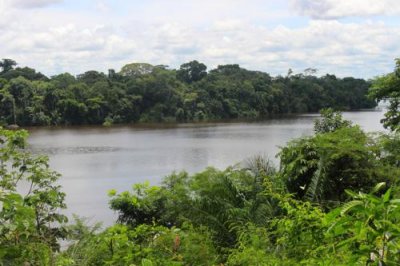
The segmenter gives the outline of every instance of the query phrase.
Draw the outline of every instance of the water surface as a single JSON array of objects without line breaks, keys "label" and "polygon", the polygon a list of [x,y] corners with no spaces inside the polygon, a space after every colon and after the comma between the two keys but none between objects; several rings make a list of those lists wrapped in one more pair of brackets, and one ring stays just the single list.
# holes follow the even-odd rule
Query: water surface
[{"label": "water surface", "polygon": [[[202,170],[208,166],[212,166],[222,169],[256,155],[264,155],[279,163],[275,157],[280,147],[293,138],[312,134],[313,120],[319,115],[313,114],[309,114],[255,122],[184,124],[145,127],[141,126],[97,127],[45,128],[31,129],[29,140],[32,150],[36,153],[47,154],[50,158],[51,167],[62,174],[60,182],[67,195],[68,214],[75,213],[81,216],[89,217],[94,221],[102,221],[107,226],[114,221],[116,216],[108,207],[107,190],[114,189],[120,191],[129,190],[132,184],[145,181],[155,184],[159,183],[162,177],[167,175],[174,171],[185,170],[192,173]],[[344,112],[344,117],[358,124],[367,131],[382,131],[383,129],[379,121],[383,116],[383,111],[367,111],[363,112]]]}]

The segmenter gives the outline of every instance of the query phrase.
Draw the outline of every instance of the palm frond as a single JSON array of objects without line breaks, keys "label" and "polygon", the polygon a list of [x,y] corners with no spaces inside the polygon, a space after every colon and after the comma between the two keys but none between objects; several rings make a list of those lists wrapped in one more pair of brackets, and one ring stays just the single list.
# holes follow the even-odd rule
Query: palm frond
[{"label": "palm frond", "polygon": [[307,199],[311,201],[318,201],[319,197],[320,199],[321,197],[324,192],[326,188],[324,186],[326,183],[326,170],[325,159],[324,161],[322,157],[318,162],[318,166],[317,169],[314,173],[310,182],[307,188],[306,194],[305,194]]},{"label": "palm frond", "polygon": [[359,200],[355,200],[345,203],[341,209],[341,210],[340,214],[343,215],[347,213],[348,211],[357,206],[363,205],[363,201]]},{"label": "palm frond", "polygon": [[273,162],[268,158],[262,155],[256,155],[250,158],[249,158],[242,163],[243,170],[244,169],[248,170],[255,175],[259,175],[261,174],[270,176],[275,174],[276,172],[276,168]]}]

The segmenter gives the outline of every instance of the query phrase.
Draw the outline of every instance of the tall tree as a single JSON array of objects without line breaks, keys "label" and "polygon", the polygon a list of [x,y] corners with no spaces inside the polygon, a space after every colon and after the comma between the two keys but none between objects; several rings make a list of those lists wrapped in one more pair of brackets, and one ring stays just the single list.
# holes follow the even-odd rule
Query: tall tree
[{"label": "tall tree", "polygon": [[0,62],[0,66],[2,69],[1,74],[2,72],[2,74],[7,72],[13,69],[13,67],[17,65],[16,61],[15,61],[11,59],[2,59]]},{"label": "tall tree", "polygon": [[196,60],[189,62],[181,65],[179,70],[177,72],[177,78],[185,82],[190,83],[198,81],[205,77],[207,74],[207,67],[205,64],[201,63]]},{"label": "tall tree", "polygon": [[120,75],[128,77],[137,77],[142,75],[149,74],[154,70],[155,66],[152,65],[147,63],[130,63],[132,64],[128,64],[122,67],[120,72],[119,73]]}]

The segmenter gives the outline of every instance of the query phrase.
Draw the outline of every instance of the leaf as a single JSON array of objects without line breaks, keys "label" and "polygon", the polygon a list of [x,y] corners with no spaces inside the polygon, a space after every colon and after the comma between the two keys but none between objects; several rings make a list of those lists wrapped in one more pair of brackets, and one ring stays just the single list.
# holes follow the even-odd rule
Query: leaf
[{"label": "leaf", "polygon": [[383,201],[384,203],[388,202],[391,194],[391,190],[393,189],[389,188],[383,196]]},{"label": "leaf", "polygon": [[144,258],[143,260],[142,258],[141,265],[144,266],[153,266],[154,265],[152,261],[148,259]]},{"label": "leaf", "polygon": [[108,196],[111,197],[115,196],[117,192],[115,189],[112,189],[108,191]]},{"label": "leaf", "polygon": [[358,200],[355,200],[348,202],[344,204],[341,210],[341,215],[342,215],[346,214],[349,210],[357,206],[363,205],[363,201]]},{"label": "leaf", "polygon": [[354,198],[358,198],[359,194],[356,193],[348,189],[345,189],[345,193]]},{"label": "leaf", "polygon": [[324,186],[326,176],[325,172],[326,168],[325,159],[324,161],[322,157],[318,163],[318,169],[317,169],[312,177],[309,187],[307,190],[306,195],[308,199],[312,201],[316,199],[317,198],[321,198],[322,195],[324,191],[324,189],[328,189]]},{"label": "leaf", "polygon": [[400,204],[400,199],[394,199],[389,201],[391,202],[389,203],[394,204]]},{"label": "leaf", "polygon": [[386,186],[386,183],[385,182],[381,182],[379,183],[371,190],[370,194],[373,194],[379,191],[385,186]]}]

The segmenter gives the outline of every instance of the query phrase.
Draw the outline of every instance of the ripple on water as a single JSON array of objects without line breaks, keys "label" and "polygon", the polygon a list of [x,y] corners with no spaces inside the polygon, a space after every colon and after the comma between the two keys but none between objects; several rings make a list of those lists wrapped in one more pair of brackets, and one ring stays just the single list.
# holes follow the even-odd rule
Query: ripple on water
[{"label": "ripple on water", "polygon": [[56,147],[44,147],[30,146],[30,151],[35,154],[45,154],[49,155],[64,154],[82,154],[101,153],[116,152],[122,149],[117,147],[101,146],[78,146]]}]

